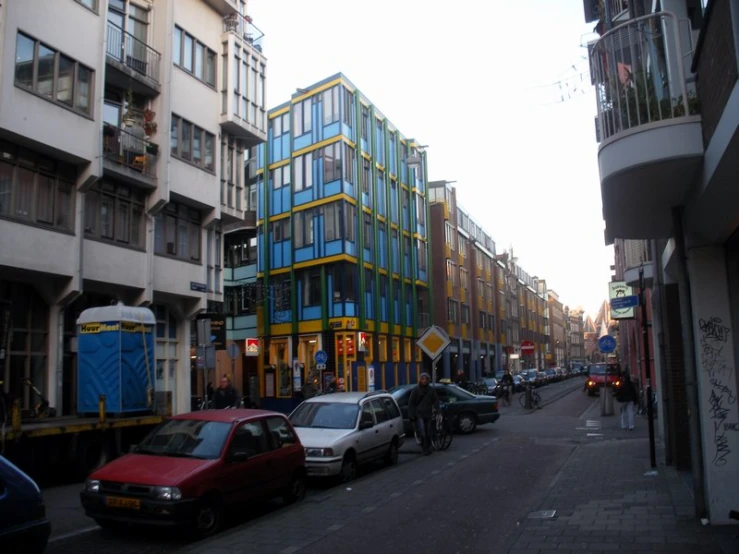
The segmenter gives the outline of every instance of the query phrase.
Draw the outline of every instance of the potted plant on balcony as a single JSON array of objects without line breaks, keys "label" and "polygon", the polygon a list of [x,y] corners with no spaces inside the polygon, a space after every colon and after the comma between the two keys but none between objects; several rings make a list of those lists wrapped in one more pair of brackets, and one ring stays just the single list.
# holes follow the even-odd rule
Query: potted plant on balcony
[{"label": "potted plant on balcony", "polygon": [[147,140],[146,146],[146,150],[147,154],[149,154],[153,156],[157,156],[159,151],[159,147],[158,144],[148,141]]},{"label": "potted plant on balcony", "polygon": [[126,111],[123,117],[123,122],[126,127],[133,127],[135,123],[135,120],[133,116],[133,94],[131,89],[128,89],[126,96]]},{"label": "potted plant on balcony", "polygon": [[144,110],[144,129],[147,136],[153,136],[156,132],[158,127],[156,122],[154,120],[156,113],[149,109]]}]

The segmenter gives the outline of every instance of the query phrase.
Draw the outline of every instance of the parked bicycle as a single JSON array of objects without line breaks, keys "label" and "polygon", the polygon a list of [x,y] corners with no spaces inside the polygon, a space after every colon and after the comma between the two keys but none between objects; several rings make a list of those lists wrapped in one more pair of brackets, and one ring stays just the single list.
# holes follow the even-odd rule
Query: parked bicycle
[{"label": "parked bicycle", "polygon": [[524,392],[519,395],[519,401],[522,408],[526,408],[526,399],[527,395],[531,394],[531,409],[541,409],[541,398],[539,394],[533,387],[531,384],[527,384]]},{"label": "parked bicycle", "polygon": [[[639,394],[639,398],[636,413],[640,415],[647,415],[648,409],[646,398],[646,389],[642,388]],[[652,391],[652,400],[651,398],[653,414],[656,419],[657,415],[657,396],[655,391]]]}]

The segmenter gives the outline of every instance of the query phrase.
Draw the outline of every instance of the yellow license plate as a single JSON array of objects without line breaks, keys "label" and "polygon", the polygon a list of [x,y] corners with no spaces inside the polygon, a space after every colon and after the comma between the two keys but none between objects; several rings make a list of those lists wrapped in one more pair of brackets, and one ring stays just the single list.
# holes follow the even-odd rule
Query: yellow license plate
[{"label": "yellow license plate", "polygon": [[118,497],[110,497],[106,497],[106,506],[110,507],[130,509],[134,509],[136,510],[140,509],[141,504],[139,499],[124,498]]}]

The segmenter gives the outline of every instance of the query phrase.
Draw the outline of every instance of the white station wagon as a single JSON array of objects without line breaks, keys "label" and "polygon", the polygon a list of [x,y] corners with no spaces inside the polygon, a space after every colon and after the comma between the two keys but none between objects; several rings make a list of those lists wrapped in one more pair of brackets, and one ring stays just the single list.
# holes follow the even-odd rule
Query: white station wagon
[{"label": "white station wagon", "polygon": [[389,465],[397,464],[398,452],[405,439],[401,412],[394,398],[385,391],[369,392],[342,392],[316,396],[304,401],[290,414],[289,418],[305,449],[307,474],[312,476],[337,477],[343,482],[351,481],[356,475],[358,466],[376,460],[383,460]]}]

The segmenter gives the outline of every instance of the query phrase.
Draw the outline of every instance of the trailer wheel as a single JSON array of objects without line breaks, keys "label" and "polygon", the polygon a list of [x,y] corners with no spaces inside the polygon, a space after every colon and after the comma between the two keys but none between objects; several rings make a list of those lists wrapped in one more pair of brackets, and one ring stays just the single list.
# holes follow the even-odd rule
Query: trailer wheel
[{"label": "trailer wheel", "polygon": [[102,435],[93,436],[86,437],[80,437],[80,441],[77,449],[76,472],[80,480],[86,479],[90,474],[104,465],[109,461],[111,457],[110,453],[111,447],[109,439]]}]

